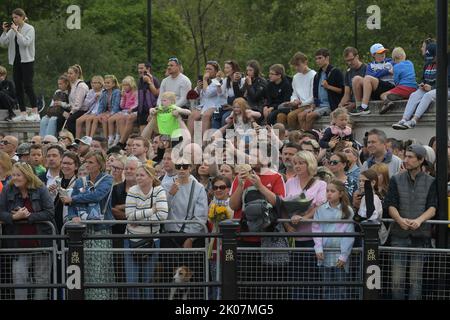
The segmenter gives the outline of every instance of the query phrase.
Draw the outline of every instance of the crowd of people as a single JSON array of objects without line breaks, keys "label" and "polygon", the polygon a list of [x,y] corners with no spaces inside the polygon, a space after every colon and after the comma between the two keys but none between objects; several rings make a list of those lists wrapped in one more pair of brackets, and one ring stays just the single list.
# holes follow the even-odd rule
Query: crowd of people
[{"label": "crowd of people", "polygon": [[[387,49],[378,42],[369,48],[374,60],[366,64],[362,62],[356,48],[348,47],[342,53],[348,68],[345,74],[330,63],[330,55],[328,49],[319,49],[313,57],[319,68],[316,72],[308,67],[308,56],[298,51],[290,61],[297,73],[290,79],[281,63],[270,66],[267,80],[257,60],[248,61],[244,74],[235,60],[225,61],[223,71],[217,61],[208,61],[194,88],[189,78],[184,75],[181,60],[169,57],[164,79],[160,82],[154,74],[151,63],[138,63],[138,77],[127,76],[120,83],[114,75],[95,75],[85,82],[81,66],[74,65],[58,78],[56,91],[40,122],[40,134],[20,143],[14,136],[0,134],[0,216],[3,234],[49,234],[48,221],[60,231],[65,222],[81,223],[88,220],[128,220],[127,225],[96,224],[87,226],[88,233],[96,235],[120,234],[137,235],[164,232],[186,233],[184,238],[139,239],[131,238],[123,242],[98,239],[85,241],[86,248],[198,248],[206,246],[203,238],[188,237],[191,234],[217,230],[218,222],[230,218],[239,219],[241,231],[256,230],[254,218],[286,201],[293,201],[304,195],[311,205],[303,213],[278,210],[280,218],[289,218],[291,223],[271,223],[270,230],[274,232],[353,232],[355,226],[344,222],[352,219],[381,221],[384,216],[393,218],[388,240],[380,231],[380,242],[399,247],[431,247],[431,226],[425,223],[435,215],[437,204],[435,178],[436,149],[434,137],[427,146],[414,141],[400,141],[377,129],[369,130],[362,141],[355,140],[350,124],[356,116],[369,113],[369,100],[383,100],[382,114],[392,109],[395,100],[409,99],[402,120],[392,125],[394,129],[412,129],[436,97],[436,43],[430,38],[423,42],[422,52],[425,59],[422,81],[417,86],[413,64],[400,46],[392,51],[392,59],[386,57]],[[329,238],[297,237],[294,246],[314,249],[316,258],[313,263],[323,274],[324,279],[344,280],[347,274],[354,238]],[[30,76],[26,69],[28,51],[16,49],[27,45],[34,34],[25,22],[25,13],[13,11],[14,26],[3,25],[0,44],[9,44],[9,62],[14,65],[14,80],[19,93],[16,72]],[[392,264],[392,294],[394,299],[420,299],[423,260],[415,261],[415,269],[410,271],[410,288],[406,293],[404,262],[394,256]],[[118,281],[117,258],[112,252],[99,252],[86,258],[86,281],[104,283]],[[48,283],[52,263],[47,255],[29,257],[18,254],[11,267],[13,283],[25,283],[28,267],[34,263],[35,283]],[[159,258],[155,252],[138,260],[128,251],[123,258],[125,269],[122,281],[153,282]],[[0,104],[10,110],[18,103],[22,111],[23,97],[14,95],[14,84],[6,78],[6,69],[0,66]],[[117,293],[113,288],[86,290],[88,299],[113,299]],[[44,241],[27,242],[18,240],[1,242],[3,248],[45,247]],[[127,289],[127,298],[153,299],[154,289]],[[240,246],[255,247],[276,245],[258,237],[240,238]],[[331,125],[323,130],[315,130],[314,121],[330,114]],[[337,299],[346,297],[341,290],[326,289],[323,297]],[[221,252],[212,241],[210,249],[211,271],[215,271],[214,256]],[[336,220],[336,224],[302,223],[303,219]],[[165,220],[191,221],[196,223],[172,223],[162,228],[158,222]],[[34,299],[46,298],[48,293],[45,289],[35,289]],[[15,289],[15,299],[27,298],[23,289]],[[29,97],[33,102],[32,86],[24,86]],[[112,265],[116,267],[116,274],[103,272]],[[12,118],[12,122],[25,120],[23,115]],[[261,263],[281,263],[270,259]]]}]

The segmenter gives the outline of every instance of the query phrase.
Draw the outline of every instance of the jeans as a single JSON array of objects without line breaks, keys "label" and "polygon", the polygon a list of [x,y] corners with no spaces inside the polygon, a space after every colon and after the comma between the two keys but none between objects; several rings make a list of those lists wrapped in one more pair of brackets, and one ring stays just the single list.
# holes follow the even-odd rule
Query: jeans
[{"label": "jeans", "polygon": [[57,122],[58,118],[56,117],[51,117],[45,116],[41,119],[40,126],[40,132],[39,134],[42,138],[48,135],[56,136],[57,130]]},{"label": "jeans", "polygon": [[[146,252],[142,253],[125,252],[125,270],[127,283],[152,283],[154,272],[158,258],[158,253],[151,253]],[[141,299],[148,300],[154,299],[154,288],[128,288],[128,299],[133,300]],[[154,248],[160,248],[160,239],[154,241]],[[130,240],[125,239],[124,242],[124,248],[130,248],[129,244]]]},{"label": "jeans", "polygon": [[[345,270],[335,267],[321,267],[323,280],[325,284],[332,284],[332,283],[346,281],[347,276]],[[325,286],[323,288],[323,298],[327,300],[343,300],[347,299],[346,287],[342,286]]]},{"label": "jeans", "polygon": [[[403,119],[407,120],[411,119],[413,115],[420,119],[427,110],[432,102],[436,101],[436,89],[427,92],[421,89],[418,89],[410,95],[404,112]],[[450,94],[450,89],[447,93]]]},{"label": "jeans", "polygon": [[[409,292],[408,296],[409,300],[420,300],[422,295],[422,287],[423,275],[422,275],[424,263],[424,254],[408,252],[404,252],[394,251],[392,258],[392,296],[394,300],[405,300],[406,282],[407,278],[406,271],[408,267],[408,259],[409,261]],[[398,238],[394,236],[391,236],[391,247],[403,247],[426,248],[430,248],[430,239],[424,238]]]},{"label": "jeans", "polygon": [[[51,262],[49,253],[28,253],[26,254],[18,254],[13,260],[12,265],[12,269],[14,284],[25,284],[29,283],[42,284],[50,284]],[[40,289],[34,289],[34,293],[32,297],[33,300],[48,300],[48,289],[38,288]],[[15,289],[15,300],[27,300],[27,289]],[[30,267],[32,267],[33,273],[29,272]]]},{"label": "jeans", "polygon": [[225,125],[225,121],[227,117],[231,114],[232,111],[230,110],[225,110],[221,107],[218,111],[219,112],[216,111],[211,118],[211,128],[214,129],[219,129]]}]

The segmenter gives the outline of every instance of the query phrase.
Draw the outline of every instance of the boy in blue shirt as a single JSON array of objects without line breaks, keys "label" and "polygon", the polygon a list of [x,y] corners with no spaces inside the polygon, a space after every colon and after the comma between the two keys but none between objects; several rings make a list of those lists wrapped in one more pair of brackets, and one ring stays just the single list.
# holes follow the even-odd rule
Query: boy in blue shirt
[{"label": "boy in blue shirt", "polygon": [[353,115],[369,114],[370,112],[368,105],[370,99],[375,100],[380,100],[383,93],[392,89],[395,87],[393,73],[393,66],[392,59],[386,58],[386,54],[387,49],[380,43],[376,43],[370,47],[370,52],[374,59],[375,60],[368,64],[365,77],[356,76],[354,82],[353,86],[355,97],[355,102],[356,106],[354,110],[349,113]]}]

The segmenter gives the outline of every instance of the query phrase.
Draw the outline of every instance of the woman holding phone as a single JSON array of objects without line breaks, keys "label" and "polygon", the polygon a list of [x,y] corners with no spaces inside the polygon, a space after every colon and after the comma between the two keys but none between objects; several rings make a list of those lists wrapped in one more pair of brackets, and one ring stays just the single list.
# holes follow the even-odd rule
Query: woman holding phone
[{"label": "woman holding phone", "polygon": [[[29,19],[23,9],[18,8],[13,10],[12,15],[13,23],[3,22],[2,26],[3,31],[0,37],[0,45],[8,48],[8,56],[9,64],[13,66],[13,76],[16,89],[16,93],[21,113],[19,116],[13,118],[12,121],[40,121],[40,118],[37,107],[37,101],[33,86],[35,51],[35,31],[34,27],[25,22]],[[24,90],[28,97],[30,105],[32,108],[32,114],[27,116],[24,98]]]}]

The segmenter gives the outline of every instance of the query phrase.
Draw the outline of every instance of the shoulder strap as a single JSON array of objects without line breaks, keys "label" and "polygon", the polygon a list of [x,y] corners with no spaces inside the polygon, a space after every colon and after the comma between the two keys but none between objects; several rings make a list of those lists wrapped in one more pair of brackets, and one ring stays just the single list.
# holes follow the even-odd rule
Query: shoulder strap
[{"label": "shoulder strap", "polygon": [[305,192],[313,185],[316,180],[314,177],[310,179],[305,187],[304,186],[303,192]]},{"label": "shoulder strap", "polygon": [[93,186],[94,186],[94,188],[98,186],[98,184],[108,175],[106,174],[105,174],[96,182],[95,183]]},{"label": "shoulder strap", "polygon": [[[186,216],[184,220],[186,221],[187,220],[190,212],[190,207],[191,209],[193,195],[195,187],[195,180],[193,180],[191,184],[191,188],[189,198],[187,210],[187,212]],[[180,230],[181,233],[184,232],[185,226],[186,226],[186,222],[184,222]]]}]

